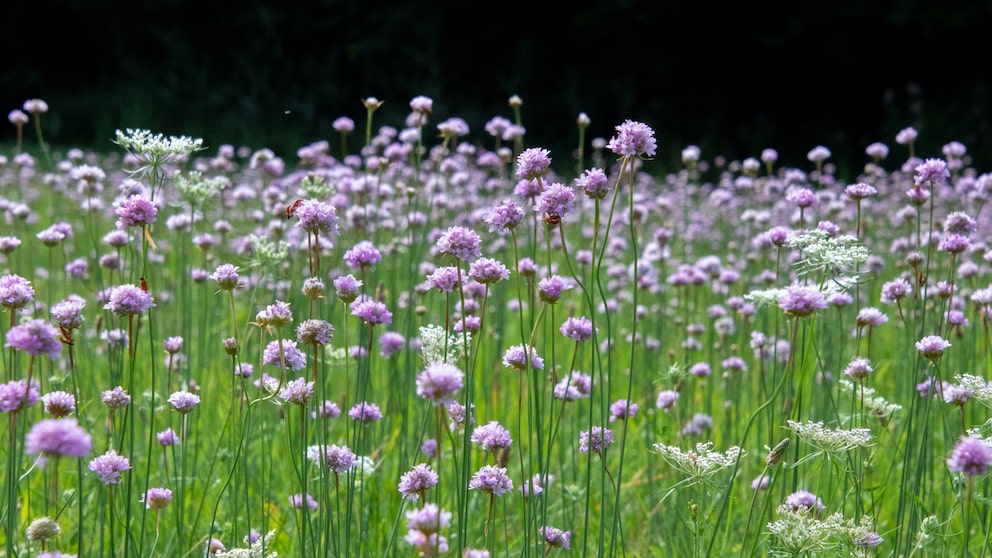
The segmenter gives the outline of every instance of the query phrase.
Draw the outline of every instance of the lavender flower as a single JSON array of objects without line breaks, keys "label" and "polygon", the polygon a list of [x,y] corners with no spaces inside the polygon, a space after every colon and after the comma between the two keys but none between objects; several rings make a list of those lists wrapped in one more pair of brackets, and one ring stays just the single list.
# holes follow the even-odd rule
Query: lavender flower
[{"label": "lavender flower", "polygon": [[0,277],[0,305],[10,310],[15,310],[26,307],[29,304],[34,301],[35,292],[29,281],[17,275],[9,274]]},{"label": "lavender flower", "polygon": [[59,340],[59,331],[43,319],[33,319],[28,322],[14,326],[7,332],[5,346],[18,350],[22,350],[32,356],[46,355],[53,361],[58,357],[62,346]]},{"label": "lavender flower", "polygon": [[544,362],[542,358],[538,356],[536,349],[528,346],[520,345],[515,345],[508,348],[505,352],[502,361],[504,365],[519,371],[523,371],[527,369],[527,354],[530,353],[530,367],[537,369],[544,369]]},{"label": "lavender flower", "polygon": [[102,391],[102,401],[111,411],[117,409],[125,407],[130,404],[131,398],[121,386],[117,386],[111,390]]},{"label": "lavender flower", "polygon": [[171,490],[167,488],[149,488],[140,501],[146,504],[146,509],[162,510],[172,501],[173,494]]},{"label": "lavender flower", "polygon": [[280,353],[280,347],[278,339],[271,341],[266,347],[263,352],[263,364],[267,364],[280,368],[284,367],[294,371],[300,370],[306,366],[307,356],[297,348],[297,344],[295,340],[282,339],[282,353]]},{"label": "lavender flower", "polygon": [[513,490],[513,481],[507,476],[505,468],[491,465],[485,465],[475,472],[469,483],[469,490],[478,490],[486,492],[493,496],[498,496]]},{"label": "lavender flower", "polygon": [[943,354],[945,349],[951,346],[951,343],[936,335],[930,335],[924,337],[916,343],[917,350],[926,358],[932,362],[936,362]]},{"label": "lavender flower", "polygon": [[280,390],[278,396],[285,404],[306,406],[314,393],[314,382],[307,382],[305,378],[299,378],[289,382]]},{"label": "lavender flower", "polygon": [[438,474],[432,470],[428,464],[419,464],[414,466],[411,470],[403,474],[398,485],[398,489],[405,499],[413,501],[417,501],[427,490],[435,486],[438,482]]},{"label": "lavender flower", "polygon": [[509,448],[512,443],[512,439],[507,429],[502,426],[496,421],[490,421],[488,424],[479,426],[474,429],[470,438],[471,442],[479,445],[483,450],[488,451],[504,450]]},{"label": "lavender flower", "polygon": [[352,304],[351,311],[352,315],[361,318],[366,325],[372,326],[379,324],[390,324],[392,321],[392,313],[389,311],[384,303],[377,301],[368,299],[366,300],[358,300]]},{"label": "lavender flower", "polygon": [[571,533],[551,526],[544,526],[539,528],[538,532],[544,539],[549,548],[554,548],[569,549]]},{"label": "lavender flower", "polygon": [[580,449],[580,453],[595,453],[601,456],[606,449],[615,442],[612,431],[609,429],[598,426],[594,426],[588,431],[580,431],[580,437],[579,441]]},{"label": "lavender flower", "polygon": [[520,179],[533,179],[545,175],[549,170],[551,159],[549,150],[541,148],[527,148],[518,155],[515,176]]},{"label": "lavender flower", "polygon": [[490,232],[497,232],[504,233],[512,230],[519,224],[522,219],[524,214],[524,210],[516,205],[512,200],[506,199],[495,206],[484,216],[483,221],[490,226]]},{"label": "lavender flower", "polygon": [[962,436],[960,440],[956,443],[951,455],[946,462],[950,471],[963,473],[968,476],[980,476],[986,474],[992,463],[992,448],[981,439],[974,436]]},{"label": "lavender flower", "polygon": [[156,221],[157,207],[149,200],[139,195],[131,195],[121,202],[115,213],[120,217],[116,223],[117,228],[122,229],[130,227],[144,227],[153,223]]},{"label": "lavender flower", "polygon": [[200,397],[192,393],[185,391],[179,391],[170,395],[168,402],[173,409],[182,414],[186,414],[192,410],[200,401]]},{"label": "lavender flower", "polygon": [[119,484],[121,480],[121,474],[131,468],[130,462],[126,457],[118,455],[112,448],[104,454],[95,458],[89,462],[88,468],[99,476],[104,485]]},{"label": "lavender flower", "polygon": [[436,246],[441,255],[450,255],[461,261],[473,261],[481,256],[481,240],[478,234],[474,230],[461,226],[456,225],[449,228],[443,232],[436,242]]},{"label": "lavender flower", "polygon": [[215,271],[210,277],[216,282],[220,290],[231,291],[239,287],[239,282],[238,267],[228,263],[218,265]]},{"label": "lavender flower", "polygon": [[379,250],[378,251],[370,241],[364,240],[358,243],[352,248],[346,251],[343,257],[346,264],[353,269],[366,269],[371,267],[380,261],[382,256]]},{"label": "lavender flower", "polygon": [[366,423],[370,423],[381,419],[383,415],[379,407],[375,403],[365,402],[355,404],[349,411],[348,415],[355,420]]},{"label": "lavender flower", "polygon": [[83,457],[89,454],[93,448],[91,436],[82,428],[74,418],[64,419],[44,419],[33,425],[25,440],[25,453],[29,455],[38,454],[47,457]]},{"label": "lavender flower", "polygon": [[48,393],[41,397],[46,412],[57,418],[62,418],[67,416],[75,410],[75,399],[73,394],[62,391],[54,391]]}]

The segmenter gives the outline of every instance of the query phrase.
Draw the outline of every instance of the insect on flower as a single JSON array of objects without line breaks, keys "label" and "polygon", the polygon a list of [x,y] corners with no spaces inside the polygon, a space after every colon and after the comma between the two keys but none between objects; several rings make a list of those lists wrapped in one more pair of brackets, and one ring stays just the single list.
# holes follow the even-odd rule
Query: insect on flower
[{"label": "insect on flower", "polygon": [[147,282],[145,278],[140,276],[139,281],[139,287],[142,291],[147,293],[149,289],[148,288]]},{"label": "insect on flower", "polygon": [[286,219],[290,219],[294,216],[296,211],[300,204],[302,204],[304,200],[302,199],[297,199],[293,204],[286,207],[285,211],[286,215]]}]

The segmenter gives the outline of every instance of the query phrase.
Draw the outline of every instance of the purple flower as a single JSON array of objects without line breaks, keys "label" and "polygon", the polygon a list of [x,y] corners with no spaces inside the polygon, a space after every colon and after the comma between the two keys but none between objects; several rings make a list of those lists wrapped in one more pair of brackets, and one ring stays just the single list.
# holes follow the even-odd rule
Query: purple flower
[{"label": "purple flower", "polygon": [[361,319],[368,325],[373,326],[377,324],[390,324],[392,321],[392,313],[388,311],[387,307],[384,303],[369,299],[365,300],[359,300],[353,303],[351,313]]},{"label": "purple flower", "polygon": [[538,532],[544,539],[548,547],[554,548],[569,549],[571,533],[551,526],[544,526],[539,528]]},{"label": "purple flower", "polygon": [[29,455],[40,454],[46,457],[83,457],[89,454],[93,448],[91,436],[79,426],[75,418],[67,418],[65,419],[44,419],[33,425],[31,429],[26,436],[25,445],[25,453]]},{"label": "purple flower", "polygon": [[320,346],[328,344],[332,338],[334,329],[332,325],[324,320],[316,319],[309,319],[300,323],[296,330],[297,340],[300,345],[309,345]]},{"label": "purple flower", "polygon": [[471,434],[470,441],[479,445],[484,451],[492,451],[506,449],[510,447],[512,443],[512,439],[508,430],[502,426],[496,421],[491,421],[487,424],[476,427]]},{"label": "purple flower", "polygon": [[166,488],[149,488],[142,497],[141,502],[146,503],[146,509],[162,510],[172,501],[173,494],[171,490]]},{"label": "purple flower", "polygon": [[315,199],[303,200],[296,208],[294,214],[297,219],[296,226],[310,233],[318,234],[327,237],[335,237],[338,233],[338,226],[339,220],[333,206]]},{"label": "purple flower", "polygon": [[882,284],[880,301],[885,304],[894,304],[912,293],[912,285],[905,279],[900,277]]},{"label": "purple flower", "polygon": [[385,332],[379,337],[380,355],[386,358],[390,358],[398,353],[405,346],[405,339],[402,334],[395,332]]},{"label": "purple flower", "polygon": [[381,419],[383,415],[380,409],[375,403],[365,402],[355,404],[349,411],[348,415],[355,420],[366,423],[370,423]]},{"label": "purple flower", "polygon": [[625,122],[616,126],[617,135],[610,139],[606,146],[611,152],[624,157],[654,157],[657,146],[653,130],[645,124],[627,119]]},{"label": "purple flower", "polygon": [[170,395],[168,402],[173,409],[182,414],[185,414],[191,411],[200,401],[200,397],[192,393],[185,391],[179,391]]},{"label": "purple flower", "polygon": [[458,267],[450,266],[443,266],[435,269],[431,274],[427,276],[427,284],[443,293],[448,293],[452,292],[457,288],[461,286],[461,282],[460,271]]},{"label": "purple flower", "polygon": [[342,134],[346,134],[352,132],[355,126],[354,122],[350,117],[342,116],[335,119],[332,124],[332,128],[338,132]]},{"label": "purple flower", "polygon": [[612,430],[598,426],[594,426],[588,431],[580,431],[580,438],[579,442],[580,448],[580,453],[595,453],[601,455],[614,441]]},{"label": "purple flower", "polygon": [[887,322],[888,321],[888,317],[875,307],[865,307],[858,311],[856,319],[856,323],[859,328],[868,327],[876,327]]},{"label": "purple flower", "polygon": [[34,301],[35,292],[29,281],[17,275],[8,274],[0,277],[0,304],[9,310],[13,310],[23,308]]},{"label": "purple flower", "polygon": [[469,277],[480,284],[493,284],[508,279],[509,275],[509,269],[501,262],[491,258],[479,258],[470,264],[469,273]]},{"label": "purple flower", "polygon": [[341,412],[339,407],[334,401],[325,400],[323,403],[318,405],[315,411],[311,413],[312,418],[316,419],[320,418],[329,419],[337,418]]},{"label": "purple flower", "polygon": [[293,316],[290,307],[290,303],[278,300],[273,304],[269,305],[256,315],[256,323],[265,327],[270,327],[279,328],[289,324],[293,321]]},{"label": "purple flower", "polygon": [[951,346],[951,343],[936,335],[930,335],[924,337],[916,343],[917,350],[926,358],[932,362],[936,362],[943,354],[945,349]]},{"label": "purple flower", "polygon": [[852,378],[860,380],[868,377],[873,370],[873,369],[868,359],[861,357],[856,357],[848,364],[843,373]]},{"label": "purple flower", "polygon": [[437,454],[438,445],[436,439],[431,438],[426,440],[425,440],[421,446],[420,450],[424,455],[426,457],[430,459],[434,458]]},{"label": "purple flower", "polygon": [[438,484],[438,474],[427,464],[419,464],[414,466],[411,470],[403,474],[398,485],[398,490],[402,494],[404,499],[416,501],[429,489]]},{"label": "purple flower", "polygon": [[67,416],[75,410],[75,399],[73,394],[62,391],[54,391],[48,393],[41,397],[46,412],[57,418],[62,418]]},{"label": "purple flower", "polygon": [[713,426],[713,421],[711,417],[704,413],[697,413],[682,427],[681,434],[684,436],[702,436],[705,430],[710,430]]},{"label": "purple flower", "polygon": [[816,146],[807,153],[807,158],[812,162],[816,163],[821,162],[825,160],[831,156],[830,150],[824,146]]},{"label": "purple flower", "polygon": [[815,287],[796,285],[791,285],[785,288],[785,293],[780,297],[779,306],[788,316],[797,317],[806,317],[811,315],[817,310],[827,308],[827,303],[823,294],[820,290]]},{"label": "purple flower", "polygon": [[509,492],[513,490],[513,481],[507,476],[505,468],[489,465],[485,465],[475,472],[469,483],[469,490],[479,490],[490,493],[493,497]]},{"label": "purple flower", "polygon": [[155,306],[153,299],[149,293],[132,284],[127,284],[116,286],[111,289],[107,302],[103,308],[112,312],[118,316],[125,316],[142,314],[150,308]]},{"label": "purple flower", "polygon": [[958,254],[963,252],[971,246],[971,243],[968,237],[964,235],[956,233],[950,233],[942,236],[939,242],[938,250],[954,254]]},{"label": "purple flower", "polygon": [[336,290],[338,299],[346,303],[350,303],[358,298],[363,281],[358,280],[352,275],[344,275],[333,280],[333,284]]},{"label": "purple flower", "polygon": [[927,159],[922,163],[915,167],[915,184],[921,186],[929,182],[931,186],[944,183],[946,179],[950,177],[950,173],[945,162],[939,159]]},{"label": "purple flower", "polygon": [[549,170],[551,159],[549,150],[541,148],[527,148],[518,155],[515,176],[520,179],[533,179],[545,175]]},{"label": "purple flower", "polygon": [[370,241],[364,240],[358,243],[352,248],[345,252],[343,258],[346,264],[353,269],[363,269],[371,267],[380,261],[382,256],[379,250],[378,251]]},{"label": "purple flower", "polygon": [[786,497],[785,504],[793,511],[798,511],[817,512],[825,509],[821,499],[809,492],[804,490],[799,490]]},{"label": "purple flower", "polygon": [[355,466],[357,457],[348,447],[344,446],[331,445],[323,448],[323,455],[321,455],[321,446],[315,446],[308,448],[308,456],[313,460],[325,466],[334,473],[341,474],[346,472]]},{"label": "purple flower", "polygon": [[625,399],[620,399],[611,404],[610,409],[610,422],[632,418],[636,415],[639,406],[635,403],[630,403]]},{"label": "purple flower", "polygon": [[544,362],[542,358],[538,356],[536,349],[528,346],[520,345],[515,345],[510,347],[505,351],[502,362],[506,366],[517,370],[522,371],[527,369],[527,353],[530,352],[530,366],[536,369],[544,369]]},{"label": "purple flower", "polygon": [[117,386],[111,390],[102,391],[102,402],[111,410],[113,410],[125,407],[130,404],[131,398],[121,386]]},{"label": "purple flower", "polygon": [[863,183],[859,183],[848,185],[845,189],[845,193],[848,198],[855,201],[859,201],[877,194],[877,189],[869,184],[861,182]]},{"label": "purple flower", "polygon": [[290,405],[297,405],[306,406],[309,401],[313,396],[314,392],[314,382],[307,382],[305,378],[299,378],[289,382],[280,390],[278,396],[283,402]]},{"label": "purple flower", "polygon": [[407,528],[418,531],[424,534],[433,534],[437,532],[442,528],[449,527],[452,514],[443,510],[434,503],[425,503],[422,508],[413,510],[406,512],[407,522]]},{"label": "purple flower", "polygon": [[139,195],[131,195],[120,203],[115,213],[120,217],[116,223],[117,229],[122,229],[130,227],[143,227],[151,224],[156,221],[157,207],[149,200]]},{"label": "purple flower", "polygon": [[599,168],[593,168],[584,171],[575,181],[576,187],[582,189],[589,198],[601,200],[605,198],[610,189],[607,176],[604,170]]},{"label": "purple flower", "polygon": [[490,232],[498,232],[502,233],[513,230],[521,221],[524,214],[524,210],[518,206],[511,200],[507,199],[494,206],[483,218],[484,222],[490,226]]},{"label": "purple flower", "polygon": [[126,457],[118,455],[112,448],[104,454],[95,458],[89,462],[88,468],[99,476],[104,485],[119,484],[121,479],[121,474],[131,468],[130,462]]},{"label": "purple flower", "polygon": [[289,497],[289,503],[292,508],[302,508],[304,501],[309,509],[316,510],[318,506],[317,502],[308,494],[303,494],[297,493]]},{"label": "purple flower", "polygon": [[39,398],[39,389],[37,380],[33,379],[29,388],[26,380],[14,380],[0,385],[0,412],[14,412],[34,405]]},{"label": "purple flower", "polygon": [[452,400],[455,394],[462,388],[464,374],[458,367],[451,364],[440,362],[429,363],[417,377],[416,382],[418,395],[430,401],[437,406]]},{"label": "purple flower", "polygon": [[963,436],[955,445],[950,458],[946,461],[951,472],[961,472],[969,476],[976,476],[985,475],[992,463],[992,448],[981,439],[973,436]]},{"label": "purple flower", "polygon": [[870,530],[859,535],[853,540],[853,544],[858,547],[867,548],[875,547],[881,544],[885,540],[876,532]]},{"label": "purple flower", "polygon": [[86,302],[80,298],[70,297],[65,300],[59,302],[52,306],[50,313],[53,319],[60,329],[68,330],[81,328],[84,320],[82,312]]},{"label": "purple flower", "polygon": [[263,352],[263,364],[267,364],[280,368],[287,368],[294,371],[300,370],[306,366],[306,355],[297,348],[297,344],[295,340],[284,339],[282,342],[282,351],[280,352],[279,340],[272,340],[266,347]]},{"label": "purple flower", "polygon": [[160,445],[165,446],[178,445],[180,441],[179,437],[173,429],[167,427],[167,429],[156,434],[156,439]]},{"label": "purple flower", "polygon": [[217,283],[219,289],[230,291],[236,289],[239,285],[238,267],[228,263],[218,265],[215,271],[210,277]]},{"label": "purple flower", "polygon": [[786,196],[786,200],[800,208],[807,208],[815,204],[817,200],[816,194],[811,189],[803,187],[795,187],[790,188]]},{"label": "purple flower", "polygon": [[55,360],[59,355],[62,345],[59,339],[59,331],[43,319],[34,319],[28,322],[14,326],[7,332],[5,346],[18,350],[22,350],[33,356],[47,355],[51,360]]},{"label": "purple flower", "polygon": [[587,340],[591,338],[593,331],[593,327],[591,322],[588,318],[569,316],[560,327],[560,332],[565,336],[579,342]]},{"label": "purple flower", "polygon": [[558,275],[553,275],[543,279],[538,282],[538,294],[540,299],[545,302],[551,304],[557,303],[564,291],[574,288],[574,283],[567,279]]},{"label": "purple flower", "polygon": [[557,183],[552,183],[543,190],[538,196],[533,207],[534,211],[549,216],[564,217],[571,212],[574,206],[576,197],[574,191],[569,187],[563,184]]},{"label": "purple flower", "polygon": [[179,336],[173,336],[167,338],[163,341],[163,345],[166,352],[170,354],[174,354],[180,351],[182,347],[183,343],[183,338]]},{"label": "purple flower", "polygon": [[474,230],[458,225],[450,227],[442,233],[436,242],[436,246],[442,255],[450,255],[461,261],[473,261],[481,256],[481,240],[478,234]]}]

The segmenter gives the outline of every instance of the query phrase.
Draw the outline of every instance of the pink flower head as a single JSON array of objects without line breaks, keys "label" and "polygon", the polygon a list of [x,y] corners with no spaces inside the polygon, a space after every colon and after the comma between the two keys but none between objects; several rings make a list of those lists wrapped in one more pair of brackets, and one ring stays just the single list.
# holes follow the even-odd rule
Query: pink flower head
[{"label": "pink flower head", "polygon": [[963,436],[956,444],[950,457],[946,461],[949,468],[952,472],[961,472],[969,476],[978,476],[986,474],[992,463],[992,447],[979,438],[972,436]]},{"label": "pink flower head", "polygon": [[615,154],[625,157],[654,157],[657,146],[653,130],[645,124],[627,119],[624,123],[620,124],[615,127],[617,134],[609,140],[606,147]]}]

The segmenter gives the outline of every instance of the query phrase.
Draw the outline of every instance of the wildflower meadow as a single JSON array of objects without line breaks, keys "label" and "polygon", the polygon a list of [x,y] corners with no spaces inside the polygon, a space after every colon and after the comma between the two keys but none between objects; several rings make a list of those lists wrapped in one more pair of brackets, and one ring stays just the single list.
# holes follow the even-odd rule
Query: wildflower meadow
[{"label": "wildflower meadow", "polygon": [[939,153],[917,153],[914,127],[867,146],[853,176],[840,176],[827,146],[812,146],[802,169],[780,165],[774,148],[734,161],[687,145],[674,169],[660,163],[657,128],[639,120],[610,123],[605,137],[591,137],[591,118],[581,113],[564,136],[580,138],[572,153],[554,153],[527,140],[524,102],[517,96],[486,123],[436,115],[431,98],[413,97],[405,122],[378,122],[379,99],[364,99],[365,120],[328,119],[327,137],[287,154],[259,146],[209,145],[200,139],[121,126],[98,150],[53,149],[44,134],[48,103],[33,98],[8,114],[10,145],[0,157],[0,337],[3,341],[0,381],[0,555],[15,557],[517,556],[991,556],[992,382],[992,251],[987,243],[992,174],[972,165],[965,145],[950,138]]}]

